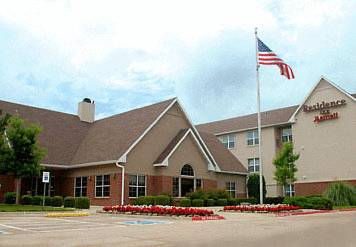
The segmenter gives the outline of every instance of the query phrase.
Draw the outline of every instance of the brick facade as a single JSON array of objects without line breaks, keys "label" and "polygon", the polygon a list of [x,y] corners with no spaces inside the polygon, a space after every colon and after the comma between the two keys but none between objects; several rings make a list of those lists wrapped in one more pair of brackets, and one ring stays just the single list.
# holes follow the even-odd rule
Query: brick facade
[{"label": "brick facade", "polygon": [[2,203],[4,199],[4,195],[6,192],[10,192],[15,191],[15,184],[13,176],[10,176],[0,175],[0,185],[1,183],[0,192],[0,203]]},{"label": "brick facade", "polygon": [[346,181],[328,181],[322,182],[302,183],[296,183],[295,186],[295,193],[297,196],[312,195],[319,195],[323,193],[328,187],[331,184],[337,182],[345,182],[349,183],[354,186],[356,186],[356,180],[348,180]]}]

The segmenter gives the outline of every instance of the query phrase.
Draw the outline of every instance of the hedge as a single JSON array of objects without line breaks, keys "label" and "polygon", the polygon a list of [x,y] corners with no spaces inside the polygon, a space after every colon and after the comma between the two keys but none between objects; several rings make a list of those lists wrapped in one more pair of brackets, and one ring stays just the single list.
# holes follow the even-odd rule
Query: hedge
[{"label": "hedge", "polygon": [[32,199],[33,199],[31,195],[23,195],[21,198],[21,204],[24,205],[32,205]]},{"label": "hedge", "polygon": [[216,205],[219,206],[226,206],[228,202],[227,199],[219,199],[216,201]]},{"label": "hedge", "polygon": [[351,185],[347,183],[341,182],[337,183],[335,183],[330,185],[326,191],[324,192],[324,196],[329,199],[333,201],[334,205],[341,206],[350,206],[356,205],[356,188]]},{"label": "hedge", "polygon": [[5,204],[15,204],[16,202],[16,192],[6,192],[4,196],[4,200]]},{"label": "hedge", "polygon": [[52,206],[52,197],[48,196],[45,196],[45,206]]},{"label": "hedge", "polygon": [[158,195],[160,196],[155,196],[154,199],[154,205],[160,205],[164,206],[171,205],[171,198],[169,196],[165,195]]},{"label": "hedge", "polygon": [[295,197],[288,197],[284,199],[283,203],[286,204],[298,206],[302,208],[309,209],[327,210],[331,210],[333,207],[333,203],[331,200],[324,197],[311,197],[297,196]]},{"label": "hedge", "polygon": [[80,209],[89,209],[90,207],[90,201],[88,197],[78,197],[76,198],[75,199],[75,203],[74,207]]},{"label": "hedge", "polygon": [[191,200],[188,198],[182,198],[180,201],[180,206],[183,207],[190,207],[191,205]]},{"label": "hedge", "polygon": [[282,204],[284,200],[284,197],[267,197],[264,199],[264,203],[267,204]]},{"label": "hedge", "polygon": [[32,199],[32,205],[42,205],[43,201],[43,197],[41,196],[33,196]]},{"label": "hedge", "polygon": [[74,208],[75,206],[75,197],[65,197],[64,200],[64,207]]},{"label": "hedge", "polygon": [[137,198],[133,201],[133,205],[155,205],[155,197],[153,196],[141,196]]},{"label": "hedge", "polygon": [[207,199],[206,202],[206,206],[214,206],[215,204],[215,200],[213,199]]},{"label": "hedge", "polygon": [[63,204],[63,197],[61,196],[54,196],[53,198],[52,196],[51,205],[51,206],[56,207],[61,207]]},{"label": "hedge", "polygon": [[193,207],[203,207],[204,205],[204,200],[202,199],[193,199],[191,203]]}]

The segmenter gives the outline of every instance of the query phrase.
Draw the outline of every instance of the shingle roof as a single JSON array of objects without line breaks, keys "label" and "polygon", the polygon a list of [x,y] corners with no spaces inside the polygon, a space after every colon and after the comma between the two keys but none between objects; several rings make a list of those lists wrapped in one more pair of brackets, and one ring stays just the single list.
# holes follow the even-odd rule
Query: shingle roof
[{"label": "shingle roof", "polygon": [[0,101],[0,109],[15,116],[16,114],[30,122],[39,124],[43,129],[39,136],[39,144],[47,150],[47,154],[42,163],[47,164],[56,164],[65,165],[70,163],[87,132],[89,130],[90,124],[80,121],[78,116],[29,106],[12,103],[4,101]]},{"label": "shingle roof", "polygon": [[210,133],[199,131],[199,133],[205,143],[222,171],[238,172],[247,173],[246,169],[238,159],[227,149],[225,147],[216,137],[216,136]]},{"label": "shingle roof", "polygon": [[[253,128],[257,128],[257,113],[228,119],[202,124],[196,126],[199,131],[202,131],[217,134],[221,133],[238,131]],[[261,117],[262,127],[267,126],[279,124],[284,124],[288,122],[290,118],[299,106],[295,105],[297,106],[292,106],[273,110],[261,112]]]},{"label": "shingle roof", "polygon": [[165,101],[126,112],[107,118],[94,122],[90,128],[78,149],[71,163],[78,164],[100,161],[117,160],[134,142],[175,99],[171,99]]},{"label": "shingle roof", "polygon": [[171,152],[174,148],[189,130],[190,129],[181,129],[178,133],[171,141],[163,151],[157,158],[154,162],[153,164],[161,164]]}]

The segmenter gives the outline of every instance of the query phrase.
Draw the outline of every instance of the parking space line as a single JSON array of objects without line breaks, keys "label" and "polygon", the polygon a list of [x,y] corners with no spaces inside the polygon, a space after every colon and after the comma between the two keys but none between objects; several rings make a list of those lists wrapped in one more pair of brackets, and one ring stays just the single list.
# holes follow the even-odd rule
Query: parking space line
[{"label": "parking space line", "polygon": [[7,228],[19,230],[26,231],[34,232],[35,231],[25,228],[18,227],[6,225],[4,224],[0,224],[0,226],[6,227]]}]

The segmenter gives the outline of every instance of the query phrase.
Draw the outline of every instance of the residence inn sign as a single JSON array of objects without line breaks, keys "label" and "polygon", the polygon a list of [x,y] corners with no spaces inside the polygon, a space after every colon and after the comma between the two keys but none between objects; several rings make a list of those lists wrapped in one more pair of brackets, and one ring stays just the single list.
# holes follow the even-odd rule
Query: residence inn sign
[{"label": "residence inn sign", "polygon": [[336,119],[340,117],[338,112],[331,112],[330,109],[346,105],[346,101],[345,99],[341,99],[339,100],[327,102],[323,101],[319,103],[319,102],[313,105],[303,105],[303,111],[305,112],[320,111],[320,115],[316,115],[313,122],[318,124],[323,121]]}]

